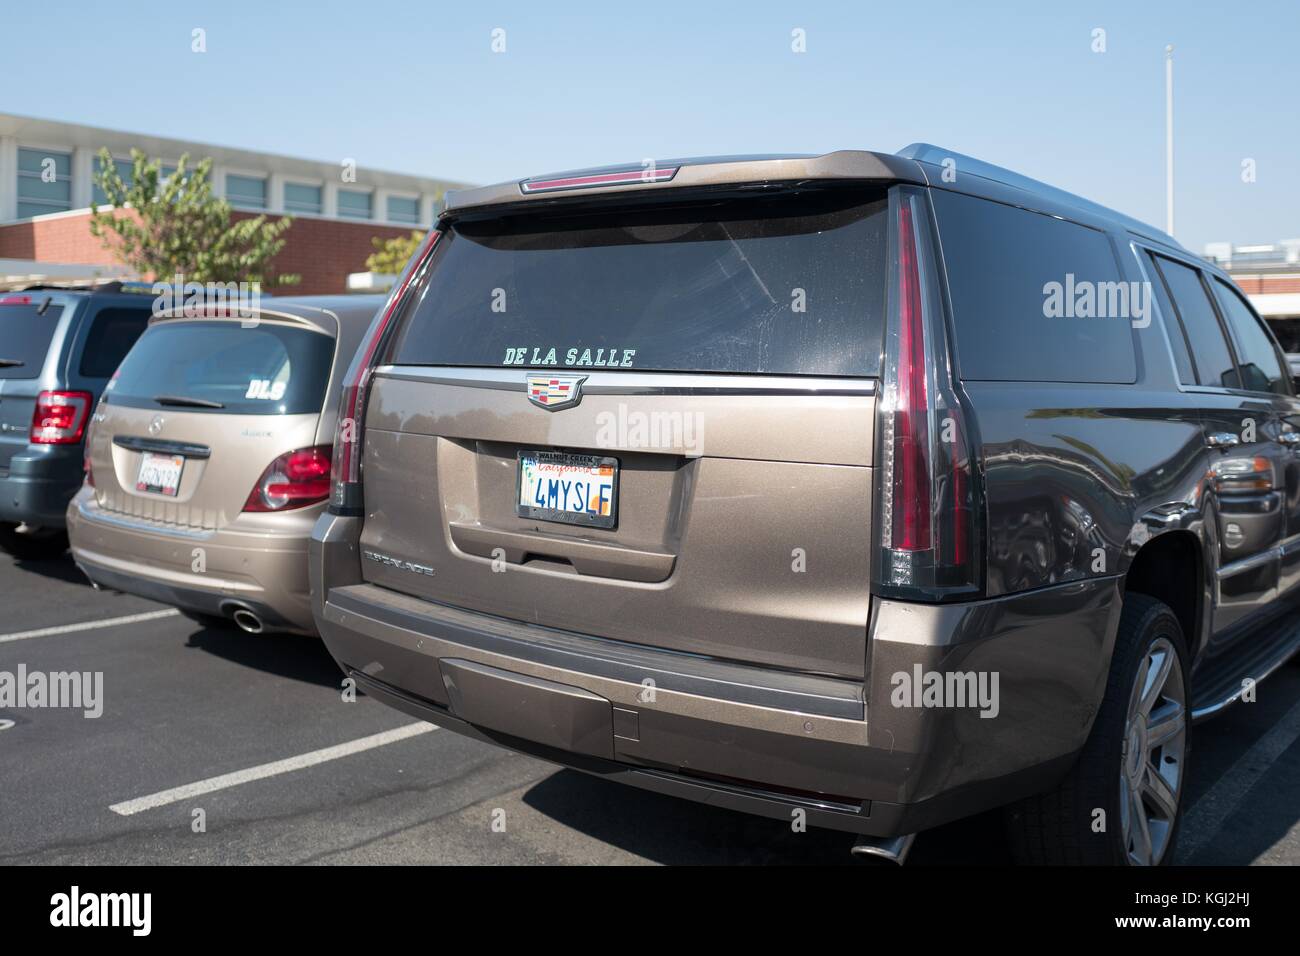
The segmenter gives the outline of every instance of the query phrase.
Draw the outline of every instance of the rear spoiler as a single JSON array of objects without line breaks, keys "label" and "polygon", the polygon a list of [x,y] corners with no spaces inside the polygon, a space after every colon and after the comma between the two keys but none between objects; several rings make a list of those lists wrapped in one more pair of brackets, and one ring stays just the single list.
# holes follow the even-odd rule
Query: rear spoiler
[{"label": "rear spoiler", "polygon": [[213,305],[202,307],[197,314],[186,314],[186,307],[154,312],[149,319],[149,326],[162,322],[190,320],[195,321],[228,320],[233,322],[266,320],[297,325],[334,337],[340,334],[340,321],[334,313],[326,309],[311,307],[319,316],[307,316],[261,307],[250,310],[253,315],[242,315],[235,313],[227,306]]},{"label": "rear spoiler", "polygon": [[657,161],[566,172],[447,193],[443,214],[447,216],[472,209],[532,202],[643,191],[649,193],[668,189],[821,180],[890,181],[926,185],[927,179],[918,162],[891,154],[854,150],[841,150],[818,156],[730,157]]}]

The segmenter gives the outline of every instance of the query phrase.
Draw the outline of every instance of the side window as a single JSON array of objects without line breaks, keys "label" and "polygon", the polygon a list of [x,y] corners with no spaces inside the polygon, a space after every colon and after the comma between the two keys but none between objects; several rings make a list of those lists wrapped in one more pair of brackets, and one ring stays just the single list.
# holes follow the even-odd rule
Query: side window
[{"label": "side window", "polygon": [[1190,345],[1186,331],[1173,306],[1152,254],[1144,251],[1145,265],[1172,349],[1180,382],[1186,385],[1198,385],[1195,367],[1190,356]]},{"label": "side window", "polygon": [[147,309],[123,308],[104,308],[95,315],[82,353],[79,370],[81,375],[88,378],[107,378],[111,376],[147,325],[151,312]]},{"label": "side window", "polygon": [[1110,240],[1104,233],[1078,224],[991,201],[936,189],[931,191],[936,210],[952,304],[961,376],[966,380],[1106,383],[1127,384],[1137,379],[1129,283],[1122,280]]},{"label": "side window", "polygon": [[1155,256],[1176,308],[1177,313],[1190,344],[1200,384],[1217,387],[1239,388],[1240,384],[1233,358],[1216,313],[1196,270],[1161,256]]},{"label": "side window", "polygon": [[1253,391],[1289,394],[1290,390],[1272,339],[1262,326],[1259,320],[1237,291],[1218,278],[1213,281],[1215,292],[1235,341],[1239,358],[1243,388]]}]

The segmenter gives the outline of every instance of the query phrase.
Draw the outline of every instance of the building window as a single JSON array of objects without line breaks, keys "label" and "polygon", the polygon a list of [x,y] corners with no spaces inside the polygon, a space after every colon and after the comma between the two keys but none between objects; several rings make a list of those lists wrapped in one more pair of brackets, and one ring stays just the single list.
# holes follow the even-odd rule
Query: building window
[{"label": "building window", "polygon": [[393,222],[415,224],[419,223],[419,202],[417,198],[390,196],[387,200],[387,220]]},{"label": "building window", "polygon": [[372,195],[367,192],[340,189],[337,196],[338,210],[338,215],[342,217],[368,219],[372,218]]},{"label": "building window", "polygon": [[71,154],[37,149],[18,148],[18,169],[17,214],[19,219],[67,210],[71,208]]},{"label": "building window", "polygon": [[[114,159],[113,164],[119,177],[127,188],[131,187],[133,180],[133,161],[128,159]],[[92,201],[95,206],[107,204],[109,200],[96,179],[93,183],[93,197]],[[95,161],[94,170],[97,175],[102,166],[98,158]]]},{"label": "building window", "polygon": [[226,198],[233,206],[256,209],[265,209],[267,205],[267,180],[263,178],[228,174],[226,178]]},{"label": "building window", "polygon": [[320,214],[322,210],[322,187],[295,183],[286,183],[284,187],[284,206],[286,212],[295,213]]}]

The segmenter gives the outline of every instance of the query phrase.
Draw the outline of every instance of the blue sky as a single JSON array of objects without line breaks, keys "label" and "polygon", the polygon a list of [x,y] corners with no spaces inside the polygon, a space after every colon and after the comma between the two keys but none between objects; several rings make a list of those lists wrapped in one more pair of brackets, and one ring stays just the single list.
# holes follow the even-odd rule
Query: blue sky
[{"label": "blue sky", "polygon": [[[10,3],[0,19],[10,37],[0,69],[0,110],[334,161],[353,156],[364,166],[481,182],[647,157],[758,152],[821,152],[841,148],[895,149],[920,139],[1005,165],[1163,225],[1164,44],[1176,46],[1177,237],[1198,252],[1206,241],[1265,242],[1300,236],[1300,51],[1300,4],[1295,1],[1091,3],[691,3],[674,0],[556,4],[369,2],[153,4],[136,0],[106,6],[66,0],[56,6]],[[191,53],[191,30],[206,30],[207,53]],[[807,53],[790,51],[794,28],[806,30]],[[1255,159],[1257,182],[1242,183],[1241,162]],[[1106,30],[1106,53],[1092,52],[1092,30]],[[490,50],[494,28],[505,29],[506,53]]]}]

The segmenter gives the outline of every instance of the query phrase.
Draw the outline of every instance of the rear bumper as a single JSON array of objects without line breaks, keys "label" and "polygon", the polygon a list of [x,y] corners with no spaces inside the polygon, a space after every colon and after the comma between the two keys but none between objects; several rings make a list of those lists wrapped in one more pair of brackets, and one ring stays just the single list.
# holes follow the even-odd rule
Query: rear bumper
[{"label": "rear bumper", "polygon": [[[329,651],[363,689],[399,709],[461,733],[644,788],[785,820],[798,808],[816,825],[882,837],[914,832],[1049,788],[1064,774],[1086,739],[1104,684],[1119,606],[1116,580],[1086,582],[1004,599],[941,608],[878,600],[873,610],[866,682],[807,675],[686,655],[510,621],[425,602],[360,581],[356,545],[357,520],[326,515],[317,523],[310,550],[314,614]],[[910,678],[918,672],[998,674],[986,706],[917,706],[896,696],[901,673]]]},{"label": "rear bumper", "polygon": [[152,599],[191,611],[229,618],[240,606],[256,612],[268,629],[314,634],[306,567],[307,538],[300,535],[275,535],[231,530],[192,532],[153,526],[99,509],[89,488],[75,498],[66,510],[71,551],[77,564],[94,584]]},{"label": "rear bumper", "polygon": [[64,528],[66,507],[81,486],[83,479],[83,446],[33,446],[14,455],[5,471],[0,471],[0,522],[28,524],[54,528]]}]

